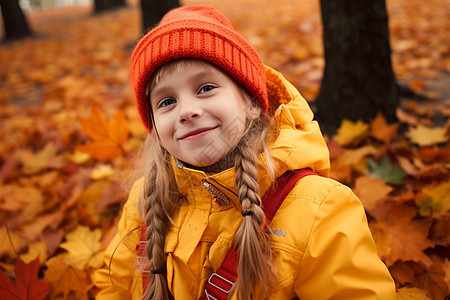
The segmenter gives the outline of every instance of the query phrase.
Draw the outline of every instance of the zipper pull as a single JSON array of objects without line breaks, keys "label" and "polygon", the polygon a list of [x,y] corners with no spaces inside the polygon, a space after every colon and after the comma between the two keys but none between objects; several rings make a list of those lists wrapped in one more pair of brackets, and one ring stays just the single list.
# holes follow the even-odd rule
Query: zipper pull
[{"label": "zipper pull", "polygon": [[203,180],[203,184],[206,189],[212,194],[213,198],[214,201],[220,206],[226,206],[230,204],[230,200],[225,194],[212,184],[208,182],[205,180]]}]

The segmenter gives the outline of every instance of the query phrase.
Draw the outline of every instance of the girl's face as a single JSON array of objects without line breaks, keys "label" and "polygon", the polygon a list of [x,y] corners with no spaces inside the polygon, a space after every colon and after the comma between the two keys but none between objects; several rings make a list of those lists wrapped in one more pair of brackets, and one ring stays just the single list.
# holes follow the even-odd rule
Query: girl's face
[{"label": "girl's face", "polygon": [[150,92],[150,102],[153,114],[154,126],[157,131],[162,146],[177,159],[195,166],[202,167],[211,165],[222,159],[239,141],[245,130],[246,119],[259,117],[261,110],[246,101],[235,83],[224,73],[206,63],[198,61],[191,61],[183,66],[163,75],[152,88]]}]

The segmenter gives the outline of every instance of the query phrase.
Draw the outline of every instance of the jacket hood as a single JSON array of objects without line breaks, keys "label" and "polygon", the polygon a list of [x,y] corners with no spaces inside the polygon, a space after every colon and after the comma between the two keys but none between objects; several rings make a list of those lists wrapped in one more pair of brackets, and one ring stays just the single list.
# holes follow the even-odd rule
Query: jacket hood
[{"label": "jacket hood", "polygon": [[[270,107],[273,112],[273,135],[267,142],[270,153],[273,159],[276,178],[289,170],[308,168],[323,176],[328,176],[330,166],[328,149],[317,122],[313,120],[313,114],[308,104],[295,87],[284,78],[280,73],[269,67],[265,66]],[[197,179],[203,181],[208,180],[215,183],[238,207],[235,179],[235,172],[233,168],[208,176],[203,172],[185,167],[178,161],[173,160],[174,171],[180,193],[185,194],[186,189]],[[259,160],[258,173],[258,180],[261,196],[269,188],[272,182],[266,170],[264,154]]]}]

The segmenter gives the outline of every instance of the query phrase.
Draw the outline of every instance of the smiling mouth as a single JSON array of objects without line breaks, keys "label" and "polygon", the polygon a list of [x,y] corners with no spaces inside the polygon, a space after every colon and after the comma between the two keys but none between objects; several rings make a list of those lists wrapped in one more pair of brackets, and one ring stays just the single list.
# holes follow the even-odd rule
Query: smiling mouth
[{"label": "smiling mouth", "polygon": [[180,138],[179,140],[192,140],[203,137],[218,127],[217,125],[216,127],[202,128],[188,133]]}]

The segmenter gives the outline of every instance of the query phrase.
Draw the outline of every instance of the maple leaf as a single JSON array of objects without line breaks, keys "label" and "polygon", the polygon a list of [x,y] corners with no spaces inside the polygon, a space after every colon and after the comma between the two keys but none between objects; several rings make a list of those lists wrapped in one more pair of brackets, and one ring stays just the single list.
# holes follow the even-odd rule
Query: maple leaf
[{"label": "maple leaf", "polygon": [[17,251],[21,251],[26,245],[26,241],[23,238],[12,231],[8,230],[6,226],[1,226],[0,229],[0,241],[2,241],[0,244],[0,257],[7,255],[10,257],[14,257],[17,256]]},{"label": "maple leaf", "polygon": [[46,299],[47,296],[50,290],[49,284],[45,282],[41,282],[38,278],[39,266],[39,259],[34,260],[28,264],[24,263],[19,257],[16,261],[15,272],[15,281],[13,282],[4,272],[0,271],[0,295],[2,299],[9,299],[26,300],[30,299],[37,300]]},{"label": "maple leaf", "polygon": [[431,215],[435,216],[447,212],[450,208],[450,183],[448,182],[433,187],[429,187],[421,189],[421,195],[415,201],[416,205],[420,207],[420,214],[423,216],[427,216]]},{"label": "maple leaf", "polygon": [[57,155],[57,151],[58,151],[56,147],[53,143],[49,142],[42,150],[36,153],[32,153],[27,149],[21,153],[21,158],[23,165],[23,172],[26,174],[32,174],[37,173],[47,168],[60,168],[62,165],[62,157]]},{"label": "maple leaf", "polygon": [[444,277],[444,281],[446,284],[449,291],[450,289],[450,261],[446,259],[443,265],[443,270],[445,275]]},{"label": "maple leaf", "polygon": [[45,278],[51,283],[52,289],[54,294],[58,294],[63,293],[65,300],[71,292],[78,292],[85,293],[91,288],[92,284],[86,271],[71,266],[66,263],[66,259],[67,253],[62,254],[52,258],[47,261],[46,264],[48,268],[45,273]]},{"label": "maple leaf", "polygon": [[415,288],[404,287],[397,290],[397,299],[400,300],[432,300],[429,295],[428,292],[422,289],[416,288]]},{"label": "maple leaf", "polygon": [[416,215],[416,208],[407,206],[395,204],[385,204],[382,208],[378,207],[377,210],[383,209],[385,216],[380,215],[377,211],[370,212],[375,215],[377,221],[370,223],[370,227],[374,233],[374,239],[377,245],[387,245],[388,250],[383,252],[382,258],[388,266],[392,265],[398,260],[409,260],[423,263],[427,266],[431,265],[432,261],[423,251],[428,248],[434,246],[434,243],[427,238],[431,224],[431,219],[413,219]]},{"label": "maple leaf", "polygon": [[95,180],[96,180],[111,176],[112,175],[116,172],[115,171],[111,166],[112,165],[99,165],[92,171],[91,178]]},{"label": "maple leaf", "polygon": [[406,175],[402,168],[398,167],[392,165],[386,155],[380,163],[376,163],[373,159],[368,161],[368,165],[369,169],[365,172],[370,174],[374,178],[380,178],[385,179],[386,183],[393,184],[401,184],[402,180]]},{"label": "maple leaf", "polygon": [[334,139],[339,145],[344,146],[352,144],[353,145],[357,144],[365,137],[367,133],[369,128],[368,124],[365,123],[360,120],[353,122],[349,120],[345,119],[342,122],[340,127],[337,132],[337,135],[334,136]]},{"label": "maple leaf", "polygon": [[41,190],[33,186],[29,185],[24,186],[17,184],[12,184],[0,189],[0,208],[5,210],[12,211],[20,211],[19,215],[15,218],[11,222],[15,224],[20,224],[31,220],[35,218],[39,213],[43,211],[43,207],[44,197]]},{"label": "maple leaf", "polygon": [[429,146],[437,144],[442,143],[448,142],[449,138],[446,135],[446,129],[437,127],[435,128],[431,128],[420,125],[419,124],[416,128],[412,128],[405,134],[409,137],[410,141],[421,146]]},{"label": "maple leaf", "polygon": [[111,121],[108,121],[103,113],[97,107],[91,107],[91,114],[90,118],[85,118],[79,117],[77,118],[81,125],[83,130],[93,141],[93,142],[83,145],[76,146],[76,150],[87,153],[100,160],[112,159],[124,155],[125,151],[123,145],[127,140],[129,133],[129,129],[126,121],[124,112],[120,109]]},{"label": "maple leaf", "polygon": [[363,204],[366,210],[370,211],[376,208],[378,202],[387,196],[394,188],[388,185],[387,185],[383,179],[379,178],[372,178],[371,175],[365,175],[357,178],[355,182],[355,186],[354,191]]},{"label": "maple leaf", "polygon": [[389,144],[392,139],[392,138],[396,136],[399,125],[399,124],[388,125],[385,118],[384,117],[381,113],[378,113],[375,119],[372,121],[371,126],[371,130],[370,135],[381,141],[386,142],[384,143]]},{"label": "maple leaf", "polygon": [[65,255],[65,262],[70,265],[76,267],[83,270],[86,266],[97,263],[97,259],[96,256],[101,249],[101,245],[100,241],[101,237],[101,230],[98,228],[92,231],[91,232],[87,226],[82,226],[80,225],[74,230],[70,232],[65,235],[66,241],[60,244],[60,247],[66,249],[68,252],[66,257]]},{"label": "maple leaf", "polygon": [[21,254],[20,257],[25,263],[29,263],[38,258],[41,263],[45,262],[46,261],[48,256],[47,253],[47,246],[45,242],[46,241],[38,241],[40,242],[33,243],[28,246],[28,252],[24,254]]}]

